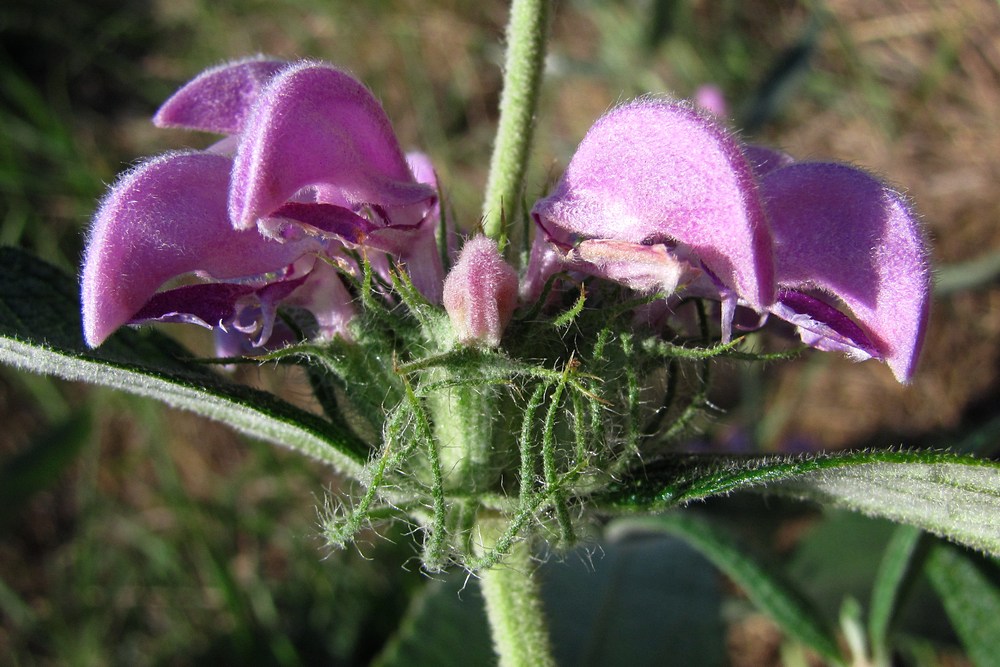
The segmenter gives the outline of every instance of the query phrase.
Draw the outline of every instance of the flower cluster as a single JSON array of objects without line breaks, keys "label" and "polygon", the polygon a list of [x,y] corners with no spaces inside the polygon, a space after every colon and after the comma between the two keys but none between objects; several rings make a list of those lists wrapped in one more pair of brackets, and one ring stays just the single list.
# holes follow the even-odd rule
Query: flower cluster
[{"label": "flower cluster", "polygon": [[[156,124],[220,133],[226,137],[205,151],[169,153],[141,164],[116,183],[95,216],[82,275],[85,339],[95,347],[123,324],[155,320],[192,322],[217,329],[221,353],[283,344],[290,335],[275,317],[279,304],[304,308],[316,317],[316,338],[349,337],[356,306],[340,275],[360,271],[359,256],[384,273],[392,261],[404,264],[414,285],[431,304],[444,304],[459,343],[497,347],[518,301],[518,279],[491,241],[479,236],[467,243],[446,282],[436,236],[440,220],[435,174],[425,155],[402,153],[383,109],[364,85],[327,64],[253,59],[210,69],[179,90],[155,115]],[[531,210],[537,233],[520,290],[521,302],[536,302],[548,281],[563,273],[593,276],[664,297],[658,304],[667,314],[688,297],[715,299],[721,304],[723,340],[729,340],[739,309],[750,309],[761,323],[771,315],[794,324],[804,342],[819,349],[841,351],[856,359],[882,359],[902,383],[910,380],[927,320],[930,280],[924,238],[906,199],[873,176],[844,164],[800,162],[776,151],[741,143],[714,118],[682,102],[645,98],[614,109],[593,125],[553,192]],[[175,284],[192,275],[202,281]]]}]

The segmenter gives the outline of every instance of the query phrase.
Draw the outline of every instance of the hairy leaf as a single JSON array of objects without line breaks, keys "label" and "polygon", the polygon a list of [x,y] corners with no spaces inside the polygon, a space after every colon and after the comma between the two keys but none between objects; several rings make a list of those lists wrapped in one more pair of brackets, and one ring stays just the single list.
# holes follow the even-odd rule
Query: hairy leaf
[{"label": "hairy leaf", "polygon": [[710,497],[742,490],[779,494],[861,512],[915,526],[993,555],[1000,555],[1000,463],[938,452],[916,451],[881,451],[815,455],[807,457],[675,455],[634,471],[598,500],[610,510],[624,512],[667,508]]},{"label": "hairy leaf", "polygon": [[483,608],[483,601],[477,585],[468,583],[467,578],[453,574],[441,580],[429,581],[414,598],[397,632],[372,663],[378,667],[394,667],[398,666],[419,667],[424,666],[445,667],[492,663],[494,657],[489,631]]},{"label": "hairy leaf", "polygon": [[708,561],[680,540],[666,534],[609,534],[608,539],[568,553],[564,560],[545,564],[539,572],[557,665],[593,667],[612,665],[694,665],[712,667],[727,664],[725,645],[720,639],[725,631],[721,581]]}]

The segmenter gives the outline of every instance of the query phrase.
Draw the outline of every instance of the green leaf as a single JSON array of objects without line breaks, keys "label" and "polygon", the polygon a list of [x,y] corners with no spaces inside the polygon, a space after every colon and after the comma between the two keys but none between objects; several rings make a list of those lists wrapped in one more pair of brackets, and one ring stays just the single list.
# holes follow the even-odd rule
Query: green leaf
[{"label": "green leaf", "polygon": [[995,556],[1000,555],[1000,465],[993,462],[955,457],[951,460],[932,454],[913,454],[911,458],[895,461],[887,460],[815,471],[768,489],[774,492],[814,501],[826,506],[843,508],[912,525]]},{"label": "green leaf", "polygon": [[477,584],[462,573],[455,573],[443,580],[429,581],[414,598],[397,632],[372,663],[373,667],[443,667],[493,664],[495,660],[482,598]]},{"label": "green leaf", "polygon": [[[976,562],[956,548],[943,543],[933,546],[927,562],[926,571],[971,659],[977,666],[984,667],[995,665],[1000,652],[1000,588],[996,585],[1000,575],[996,562]],[[992,570],[992,576],[987,575],[987,570]]]},{"label": "green leaf", "polygon": [[856,513],[833,510],[824,512],[809,523],[791,551],[782,561],[782,571],[817,607],[830,624],[838,623],[845,599],[850,598],[863,602],[869,600],[880,564],[880,554],[884,553],[894,532],[900,526],[884,520],[872,519]]},{"label": "green leaf", "polygon": [[79,299],[75,281],[59,270],[17,249],[0,247],[0,361],[24,370],[111,387],[151,398],[225,423],[250,436],[285,446],[329,464],[348,475],[359,476],[368,457],[367,447],[351,432],[265,392],[232,383],[205,366],[192,360],[189,354],[169,338],[152,331],[121,330],[99,348],[91,350],[82,341]]},{"label": "green leaf", "polygon": [[610,511],[624,512],[663,509],[718,495],[744,490],[779,494],[907,523],[993,555],[1000,555],[1000,463],[938,452],[916,451],[871,451],[840,454],[823,454],[806,457],[673,455],[634,471],[609,491],[595,499]]},{"label": "green leaf", "polygon": [[641,535],[613,531],[597,548],[582,549],[566,554],[564,561],[553,561],[542,567],[539,574],[557,664],[587,667],[602,667],[606,665],[696,665],[707,667],[727,664],[720,580],[711,564],[693,549],[674,537],[648,533]]},{"label": "green leaf", "polygon": [[664,532],[678,536],[699,552],[743,589],[752,602],[763,612],[769,615],[787,634],[810,647],[826,659],[838,664],[843,662],[835,637],[814,608],[801,593],[782,577],[756,560],[736,543],[728,534],[711,523],[688,513],[672,513],[663,516],[617,520],[608,529],[613,533],[638,530]]}]

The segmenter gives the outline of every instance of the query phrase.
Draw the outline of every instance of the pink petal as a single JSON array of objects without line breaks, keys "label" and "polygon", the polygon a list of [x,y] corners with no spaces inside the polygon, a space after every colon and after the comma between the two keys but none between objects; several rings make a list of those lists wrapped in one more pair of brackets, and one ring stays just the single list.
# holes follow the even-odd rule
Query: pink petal
[{"label": "pink petal", "polygon": [[914,370],[926,327],[931,283],[926,243],[915,216],[903,197],[869,174],[845,165],[821,163],[797,163],[766,174],[760,185],[770,216],[775,242],[778,284],[783,288],[818,291],[836,297],[844,305],[899,380],[907,383]]},{"label": "pink petal", "polygon": [[383,227],[372,232],[365,241],[366,246],[386,252],[402,260],[413,284],[428,301],[437,304],[441,303],[444,275],[440,250],[435,233],[438,220],[429,215],[416,225]]},{"label": "pink petal", "polygon": [[233,318],[237,302],[255,292],[260,287],[248,284],[218,283],[199,283],[155,293],[129,321],[129,324],[139,324],[151,321],[174,322],[193,324],[211,329],[216,327]]},{"label": "pink petal", "polygon": [[766,220],[756,192],[754,175],[737,142],[714,120],[679,102],[645,99],[615,109],[596,122],[582,142],[553,194],[537,203],[532,214],[544,229],[558,228],[586,238],[616,240],[641,245],[657,243],[681,244],[723,284],[734,291],[751,306],[761,310],[774,301],[773,265]]},{"label": "pink petal", "polygon": [[221,328],[239,332],[249,343],[248,347],[259,347],[268,342],[271,336],[279,303],[302,286],[307,276],[265,284],[203,283],[185,286],[156,293],[132,318],[128,324],[138,324],[153,321],[193,324],[211,329]]},{"label": "pink petal", "polygon": [[603,277],[626,286],[636,291],[647,293],[661,290],[668,294],[675,292],[685,280],[695,274],[687,263],[679,259],[662,244],[648,246],[612,240],[584,240],[568,251],[562,263],[565,268]]},{"label": "pink petal", "polygon": [[224,134],[236,134],[242,131],[246,117],[262,90],[278,71],[288,66],[287,62],[265,59],[259,57],[229,63],[207,70],[182,87],[163,104],[154,116],[153,121],[157,127],[178,127]]},{"label": "pink petal", "polygon": [[789,155],[781,151],[767,147],[751,144],[743,146],[743,151],[746,158],[758,178],[762,177],[766,174],[779,168],[792,164],[795,160]]},{"label": "pink petal", "polygon": [[353,244],[361,244],[367,234],[379,228],[368,220],[345,208],[328,204],[292,203],[284,204],[272,213],[272,218],[291,220],[312,231],[331,235]]},{"label": "pink petal", "polygon": [[[430,219],[430,227],[445,235],[445,243],[448,257],[454,259],[457,255],[461,241],[461,235],[455,230],[454,216],[441,217],[441,197],[437,195],[433,206],[428,215]],[[439,188],[437,172],[429,156],[423,152],[411,151],[406,154],[406,158],[415,179],[420,183],[426,184],[438,192]],[[445,227],[438,230],[439,225],[444,221]]]},{"label": "pink petal", "polygon": [[172,153],[149,160],[120,178],[102,202],[91,227],[83,265],[82,294],[85,338],[90,346],[97,346],[115,330],[130,320],[166,280],[198,270],[220,280],[251,277],[281,270],[306,253],[319,247],[314,239],[283,243],[264,239],[256,231],[242,232],[231,229],[226,209],[231,161],[223,156],[205,153]]},{"label": "pink petal", "polygon": [[563,265],[565,254],[561,244],[548,237],[544,230],[540,229],[536,233],[530,252],[527,269],[521,285],[520,295],[524,302],[529,303],[537,301],[541,295],[547,281],[554,275],[564,270]]},{"label": "pink petal", "polygon": [[419,151],[411,151],[405,154],[405,158],[413,176],[416,181],[427,185],[436,190],[438,186],[437,173],[432,161],[428,155]]},{"label": "pink petal", "polygon": [[349,326],[357,311],[353,303],[353,297],[344,285],[337,270],[325,261],[318,261],[301,286],[290,297],[285,303],[302,307],[312,312],[317,322],[319,339],[329,340],[339,336],[347,340],[353,339]]},{"label": "pink petal", "polygon": [[[229,206],[230,218],[237,228],[248,229],[307,187],[325,187],[339,190],[345,200],[356,205],[404,206],[433,201],[435,195],[430,187],[416,182],[380,104],[364,86],[348,75],[329,66],[306,62],[289,67],[272,80],[251,112],[235,160]],[[414,223],[421,216],[403,222]]]},{"label": "pink petal", "polygon": [[882,354],[871,341],[867,333],[838,309],[819,297],[787,289],[779,289],[778,300],[772,307],[771,313],[796,326],[800,337],[808,345],[821,350],[841,352],[857,361],[862,361],[872,358],[882,359]]}]

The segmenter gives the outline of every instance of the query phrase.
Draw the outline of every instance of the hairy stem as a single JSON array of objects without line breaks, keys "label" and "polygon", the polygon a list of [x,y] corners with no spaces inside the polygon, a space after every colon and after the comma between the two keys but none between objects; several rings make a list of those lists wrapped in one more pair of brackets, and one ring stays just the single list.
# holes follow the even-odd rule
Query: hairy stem
[{"label": "hairy stem", "polygon": [[[534,575],[537,565],[533,562],[528,542],[520,541],[511,546],[504,560],[480,572],[480,580],[495,650],[498,656],[500,667],[555,667],[540,597],[540,589]],[[479,524],[484,550],[491,549],[495,540],[504,531],[504,521],[483,520]]]},{"label": "hairy stem", "polygon": [[519,201],[532,135],[533,123],[544,62],[545,43],[549,0],[513,0],[506,34],[507,48],[498,128],[491,161],[483,212],[483,229],[486,235],[499,241],[502,248],[506,241],[506,222],[510,221]]}]

